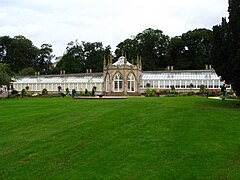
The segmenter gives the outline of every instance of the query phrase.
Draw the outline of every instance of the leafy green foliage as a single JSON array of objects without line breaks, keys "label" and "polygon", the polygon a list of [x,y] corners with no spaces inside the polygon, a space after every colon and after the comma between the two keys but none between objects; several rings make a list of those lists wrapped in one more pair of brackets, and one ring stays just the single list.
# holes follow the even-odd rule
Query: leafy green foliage
[{"label": "leafy green foliage", "polygon": [[205,64],[211,64],[212,62],[211,56],[212,40],[212,32],[211,30],[203,29],[196,29],[183,34],[181,35],[183,36],[178,36],[171,39],[169,44],[168,47],[168,51],[167,55],[168,65],[173,65],[175,69],[203,69],[205,66]]},{"label": "leafy green foliage", "polygon": [[240,26],[239,21],[240,23],[240,1],[238,0],[229,0],[229,22],[224,18],[223,17],[221,25],[215,26],[213,28],[214,38],[213,47],[214,67],[218,75],[220,75],[224,81],[225,80],[227,84],[228,83],[232,84],[233,90],[236,91],[237,95],[240,95],[240,79],[239,75],[240,71]]},{"label": "leafy green foliage", "polygon": [[4,57],[4,62],[10,65],[10,69],[15,72],[18,73],[21,69],[29,67],[34,67],[34,63],[37,57],[38,53],[38,48],[34,46],[30,40],[25,38],[24,36],[16,36],[12,39],[9,39],[9,44],[6,44],[7,50],[7,54],[5,58]]},{"label": "leafy green foliage", "polygon": [[53,57],[52,52],[52,48],[50,44],[43,44],[40,49],[33,45],[32,41],[28,39],[23,36],[16,36],[13,38],[8,37],[10,36],[4,36],[0,37],[0,46],[3,47],[6,52],[5,56],[2,61],[7,64],[9,65],[10,70],[16,73],[27,73],[25,72],[19,72],[26,68],[32,68],[42,73],[48,73],[51,65],[50,61]]},{"label": "leafy green foliage", "polygon": [[48,95],[48,92],[46,88],[45,87],[42,91],[42,95]]},{"label": "leafy green foliage", "polygon": [[123,50],[125,52],[129,61],[134,61],[135,58],[136,60],[137,54],[141,55],[142,58],[142,62],[143,70],[158,70],[166,66],[165,60],[165,56],[167,51],[167,46],[169,41],[169,37],[166,35],[164,35],[162,31],[157,29],[156,30],[149,28],[148,28],[131,39],[127,39],[117,45],[117,50],[116,48],[115,55],[120,56]]},{"label": "leafy green foliage", "polygon": [[[134,64],[136,63],[135,60],[137,56],[138,52],[138,42],[136,38],[132,39],[127,39],[122,42],[121,42],[117,45],[117,49],[115,50],[116,58],[116,59],[121,56],[123,55],[126,56],[124,55],[128,56],[126,57],[130,62]],[[124,53],[126,54],[123,54]]]},{"label": "leafy green foliage", "polygon": [[155,97],[156,95],[156,90],[154,89],[147,89],[146,91],[145,89],[144,96],[147,97]]},{"label": "leafy green foliage", "polygon": [[81,73],[86,72],[86,69],[92,69],[92,72],[102,72],[103,70],[103,59],[105,54],[109,54],[110,52],[110,46],[108,46],[104,49],[102,44],[101,42],[97,42],[93,43],[85,42],[78,43],[78,41],[73,42],[73,41],[68,44],[68,45],[66,49],[66,52],[63,57],[57,65],[58,69],[64,70],[68,73]]},{"label": "leafy green foliage", "polygon": [[205,86],[206,85],[200,85],[199,93],[200,92],[202,94],[206,93],[207,92]]},{"label": "leafy green foliage", "polygon": [[162,30],[156,30],[149,28],[138,34],[131,39],[127,39],[117,45],[117,50],[116,48],[115,54],[119,57],[123,51],[125,52],[129,61],[133,61],[139,53],[142,57],[143,70],[156,70],[163,69],[167,66],[174,66],[174,69],[203,69],[205,66],[205,64],[211,64],[212,62],[211,56],[212,44],[212,31],[205,29],[196,29],[183,34],[179,36],[174,37],[169,40],[169,37],[163,34]]},{"label": "leafy green foliage", "polygon": [[169,41],[169,37],[168,36],[163,34],[164,33],[160,30],[156,30],[149,28],[140,33],[136,36],[136,40],[138,41],[138,50],[142,57],[142,60],[143,70],[159,70],[160,67],[165,67],[166,65],[165,61],[165,57],[167,50],[167,46]]},{"label": "leafy green foliage", "polygon": [[52,55],[53,50],[52,49],[52,45],[50,44],[42,44],[40,49],[39,50],[39,54],[37,58],[35,66],[36,66],[36,70],[42,74],[46,74],[50,73],[52,63],[51,62],[51,61],[54,56],[55,55]]},{"label": "leafy green foliage", "polygon": [[0,85],[9,85],[11,81],[10,73],[11,75],[11,73],[9,69],[9,66],[5,64],[0,63]]},{"label": "leafy green foliage", "polygon": [[35,71],[36,72],[34,68],[30,67],[26,68],[25,68],[21,70],[20,71],[18,74],[18,76],[24,76],[35,75]]}]

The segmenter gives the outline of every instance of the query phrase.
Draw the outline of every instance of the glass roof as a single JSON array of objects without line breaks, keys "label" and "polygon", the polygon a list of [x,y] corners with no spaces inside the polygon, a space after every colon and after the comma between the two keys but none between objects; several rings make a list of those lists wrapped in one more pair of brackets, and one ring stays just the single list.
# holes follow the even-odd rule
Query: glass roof
[{"label": "glass roof", "polygon": [[37,78],[26,77],[15,79],[15,82],[18,83],[23,83],[27,84],[34,83],[43,83],[47,84],[52,83],[102,83],[103,81],[103,77],[89,77],[90,76],[86,77],[53,77],[49,78],[45,77],[35,77]]},{"label": "glass roof", "polygon": [[131,66],[133,65],[127,61],[126,57],[122,56],[120,57],[119,57],[118,61],[117,61],[114,63],[112,64],[115,66],[120,66],[124,65],[125,60],[126,61],[126,65]]},{"label": "glass roof", "polygon": [[196,70],[194,71],[172,71],[154,72],[142,72],[141,79],[144,80],[189,80],[215,80],[213,79],[219,80],[220,78],[214,71]]},{"label": "glass roof", "polygon": [[[146,72],[142,72],[140,77],[140,81],[153,80],[220,80],[220,77],[216,74],[214,70],[175,70],[173,71],[158,71]],[[63,76],[57,76],[52,75],[42,76],[35,76],[21,77],[14,79],[15,83],[23,83],[27,84],[34,83],[47,83],[45,84],[54,83],[103,83],[104,78],[102,73],[100,73],[92,76],[90,75],[83,75],[85,74],[75,76],[74,74]],[[124,59],[121,59],[120,65],[121,64]]]}]

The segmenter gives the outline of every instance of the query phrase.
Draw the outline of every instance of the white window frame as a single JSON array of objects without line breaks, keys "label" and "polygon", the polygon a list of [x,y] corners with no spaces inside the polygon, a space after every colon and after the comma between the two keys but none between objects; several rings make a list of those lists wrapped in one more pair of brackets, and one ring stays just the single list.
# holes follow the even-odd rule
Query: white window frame
[{"label": "white window frame", "polygon": [[128,92],[135,92],[135,77],[131,72],[128,76]]},{"label": "white window frame", "polygon": [[121,74],[120,73],[116,73],[118,74],[115,74],[114,79],[113,88],[114,92],[122,92],[123,90],[123,79]]}]

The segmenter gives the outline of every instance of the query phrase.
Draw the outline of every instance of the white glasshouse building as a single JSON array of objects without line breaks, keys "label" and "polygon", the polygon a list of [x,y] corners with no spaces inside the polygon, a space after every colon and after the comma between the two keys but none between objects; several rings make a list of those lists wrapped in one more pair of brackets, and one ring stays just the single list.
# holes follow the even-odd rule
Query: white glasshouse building
[{"label": "white glasshouse building", "polygon": [[174,86],[177,91],[187,91],[192,90],[199,91],[201,85],[204,85],[208,89],[220,89],[220,87],[223,83],[221,79],[211,67],[212,66],[206,66],[206,68],[202,70],[173,70],[173,67],[169,67],[164,71],[142,71],[141,58],[138,56],[136,65],[129,63],[126,58],[123,56],[118,59],[119,60],[113,64],[111,58],[104,62],[103,73],[93,73],[89,70],[88,73],[69,74],[47,75],[39,75],[14,78],[13,87],[15,90],[20,91],[28,86],[30,92],[41,92],[45,87],[50,92],[57,92],[59,85],[63,91],[67,89],[71,90],[74,89],[77,91],[85,91],[85,89],[91,90],[95,85],[97,93],[107,95],[139,95],[147,89],[158,89],[167,90]]}]

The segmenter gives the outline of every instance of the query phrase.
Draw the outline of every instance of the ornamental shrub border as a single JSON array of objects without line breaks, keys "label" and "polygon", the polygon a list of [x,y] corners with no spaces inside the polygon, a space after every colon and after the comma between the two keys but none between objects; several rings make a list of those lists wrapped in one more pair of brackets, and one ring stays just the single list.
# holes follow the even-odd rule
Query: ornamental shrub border
[{"label": "ornamental shrub border", "polygon": [[190,91],[188,92],[177,92],[172,88],[168,90],[164,89],[148,89],[144,91],[143,95],[146,97],[153,97],[166,96],[170,97],[183,96],[195,96],[193,95],[203,96],[214,97],[222,95],[220,94],[222,93],[218,90],[202,89],[199,90],[199,92]]}]

